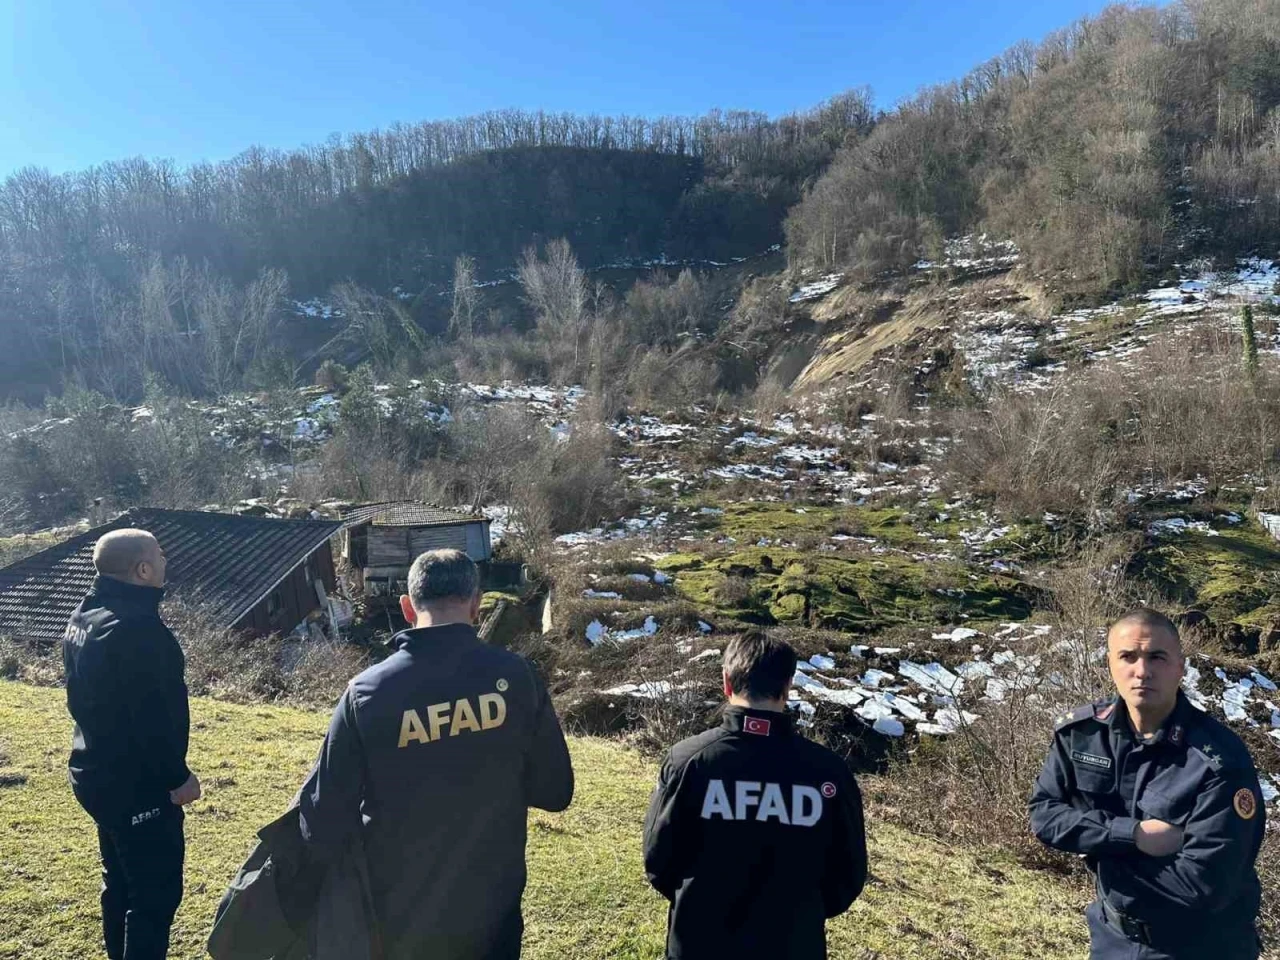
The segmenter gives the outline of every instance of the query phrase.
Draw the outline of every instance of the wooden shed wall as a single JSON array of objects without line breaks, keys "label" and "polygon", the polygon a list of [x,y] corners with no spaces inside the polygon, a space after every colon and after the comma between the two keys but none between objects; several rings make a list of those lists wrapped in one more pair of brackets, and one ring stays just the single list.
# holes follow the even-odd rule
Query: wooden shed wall
[{"label": "wooden shed wall", "polygon": [[336,576],[330,542],[326,543],[300,564],[234,626],[256,634],[285,633],[291,630],[321,605],[314,583],[318,581],[322,583],[327,594],[336,591]]},{"label": "wooden shed wall", "polygon": [[367,568],[409,567],[417,556],[429,550],[451,548],[464,551],[476,562],[488,560],[491,554],[487,523],[473,523],[411,527],[372,526],[368,528],[366,562]]}]

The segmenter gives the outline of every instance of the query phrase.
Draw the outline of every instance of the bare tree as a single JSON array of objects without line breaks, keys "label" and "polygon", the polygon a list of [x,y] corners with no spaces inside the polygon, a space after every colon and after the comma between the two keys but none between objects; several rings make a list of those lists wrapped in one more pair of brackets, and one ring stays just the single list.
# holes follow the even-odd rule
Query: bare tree
[{"label": "bare tree", "polygon": [[352,282],[346,282],[333,287],[333,296],[347,320],[346,335],[363,344],[378,369],[385,371],[394,367],[397,355],[403,350],[409,348],[421,351],[426,349],[426,339],[406,308],[398,299],[383,297]]},{"label": "bare tree", "polygon": [[545,257],[540,257],[535,246],[527,248],[520,259],[518,276],[526,301],[537,311],[539,332],[550,342],[572,342],[573,362],[575,371],[579,363],[583,337],[591,323],[588,309],[589,293],[585,272],[581,268],[567,240],[561,238],[546,244]]},{"label": "bare tree", "polygon": [[475,332],[475,322],[481,311],[481,296],[475,284],[475,260],[466,254],[457,257],[454,266],[452,308],[450,318],[450,334],[459,339],[470,339]]}]

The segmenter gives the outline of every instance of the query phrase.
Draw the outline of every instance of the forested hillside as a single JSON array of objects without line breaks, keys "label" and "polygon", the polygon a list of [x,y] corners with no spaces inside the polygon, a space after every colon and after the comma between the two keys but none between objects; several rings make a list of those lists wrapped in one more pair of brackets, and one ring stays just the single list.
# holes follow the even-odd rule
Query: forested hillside
[{"label": "forested hillside", "polygon": [[1054,276],[1061,290],[1087,297],[1133,285],[1150,274],[1199,256],[1230,258],[1274,247],[1280,235],[1280,8],[1274,0],[1186,0],[1166,6],[1114,7],[1048,36],[1040,45],[1022,43],[955,82],[928,90],[881,118],[872,133],[843,151],[788,221],[792,260],[829,267],[854,267],[867,276],[940,252],[944,237],[980,230],[1015,240],[1035,269]]},{"label": "forested hillside", "polygon": [[[1275,0],[1184,0],[1166,7],[1113,7],[1035,43],[1022,43],[957,81],[927,90],[893,109],[877,111],[869,91],[847,92],[808,112],[774,119],[752,112],[713,113],[699,118],[580,117],[511,111],[392,128],[281,153],[252,148],[232,160],[180,168],[167,161],[123,160],[65,176],[23,169],[0,187],[0,329],[12,347],[0,357],[4,395],[36,401],[73,378],[113,396],[137,398],[150,374],[183,391],[208,394],[295,378],[355,319],[342,303],[389,318],[391,333],[412,347],[477,335],[508,337],[537,325],[541,314],[525,300],[463,301],[469,319],[458,326],[454,278],[471,287],[512,276],[524,251],[563,237],[584,270],[616,264],[726,262],[755,255],[784,240],[793,273],[816,267],[873,282],[942,252],[946,238],[979,232],[1014,241],[1047,291],[1066,300],[1116,294],[1197,258],[1222,261],[1273,247],[1280,238],[1280,3]],[[772,311],[768,329],[781,329],[780,309],[756,289],[744,303],[735,280],[683,333],[713,333],[728,316]],[[360,328],[339,345],[381,363],[382,358]],[[491,370],[493,356],[524,349],[508,338],[480,351]],[[608,285],[615,305],[636,277],[632,273]],[[609,341],[615,346],[654,346],[629,334]],[[326,303],[307,312],[295,304],[319,297]],[[579,363],[552,375],[582,377]],[[346,301],[328,291],[348,280]],[[722,376],[722,388],[755,381]]]},{"label": "forested hillside", "polygon": [[[190,380],[183,368],[210,364],[258,380],[277,374],[269,348],[282,320],[285,293],[307,300],[346,280],[382,292],[437,292],[451,281],[457,256],[468,256],[473,279],[510,278],[522,249],[543,240],[566,238],[589,267],[633,259],[746,257],[781,241],[784,214],[845,140],[870,130],[873,118],[869,93],[839,96],[809,113],[775,119],[748,112],[661,119],[557,116],[510,111],[395,128],[281,154],[254,148],[229,161],[180,169],[168,162],[133,159],[59,177],[31,168],[9,177],[0,191],[0,325],[21,337],[22,348],[0,359],[0,377],[14,392],[38,396],[75,370],[93,387],[137,393],[143,372],[157,372],[195,391],[225,389],[227,377]],[[125,378],[104,375],[105,367],[133,368]]]}]

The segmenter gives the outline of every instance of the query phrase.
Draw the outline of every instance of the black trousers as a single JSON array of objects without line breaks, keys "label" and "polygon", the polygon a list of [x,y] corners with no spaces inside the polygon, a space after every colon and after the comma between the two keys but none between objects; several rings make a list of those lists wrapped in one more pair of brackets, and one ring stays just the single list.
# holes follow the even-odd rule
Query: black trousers
[{"label": "black trousers", "polygon": [[183,896],[183,868],[185,852],[182,810],[171,806],[150,819],[133,825],[114,827],[98,826],[103,880],[101,899],[104,939],[108,960],[164,960],[167,954],[171,924]]}]

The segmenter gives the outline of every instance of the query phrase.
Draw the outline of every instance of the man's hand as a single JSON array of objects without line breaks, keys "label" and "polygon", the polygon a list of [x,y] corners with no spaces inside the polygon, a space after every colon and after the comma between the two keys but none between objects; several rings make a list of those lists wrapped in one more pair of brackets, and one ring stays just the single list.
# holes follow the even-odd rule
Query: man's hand
[{"label": "man's hand", "polygon": [[1155,857],[1165,857],[1177,853],[1183,843],[1184,831],[1180,828],[1161,820],[1149,819],[1141,822],[1135,830],[1134,839],[1139,850],[1144,854]]},{"label": "man's hand", "polygon": [[193,772],[182,786],[170,792],[170,799],[173,804],[179,806],[185,806],[201,798],[202,792],[200,782]]}]

